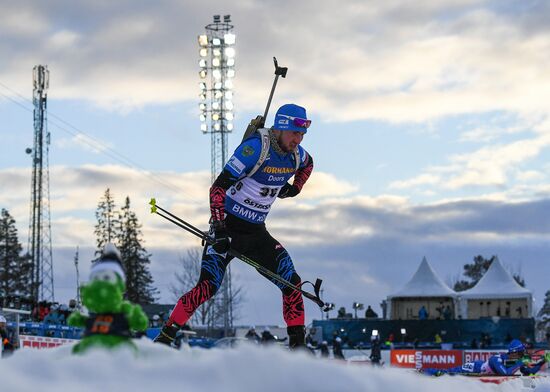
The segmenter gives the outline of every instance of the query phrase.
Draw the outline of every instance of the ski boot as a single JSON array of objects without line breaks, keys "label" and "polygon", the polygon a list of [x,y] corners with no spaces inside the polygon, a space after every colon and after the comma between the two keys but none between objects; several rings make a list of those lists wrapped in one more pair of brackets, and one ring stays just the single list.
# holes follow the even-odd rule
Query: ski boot
[{"label": "ski boot", "polygon": [[306,344],[305,343],[305,328],[302,324],[298,326],[287,327],[287,332],[289,339],[289,349],[294,350],[302,348],[305,348]]},{"label": "ski boot", "polygon": [[176,337],[177,333],[180,328],[177,324],[173,323],[166,323],[162,328],[157,336],[152,340],[156,343],[159,343],[167,345],[172,347]]}]

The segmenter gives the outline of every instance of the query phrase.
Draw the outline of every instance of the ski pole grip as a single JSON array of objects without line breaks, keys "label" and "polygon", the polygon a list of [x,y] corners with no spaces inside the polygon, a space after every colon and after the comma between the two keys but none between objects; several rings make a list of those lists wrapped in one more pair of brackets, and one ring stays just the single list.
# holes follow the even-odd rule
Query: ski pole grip
[{"label": "ski pole grip", "polygon": [[314,287],[314,291],[318,298],[319,297],[320,299],[320,290],[322,282],[322,279],[317,278]]},{"label": "ski pole grip", "polygon": [[320,290],[322,282],[322,279],[317,278],[315,283],[314,286],[314,292],[316,296],[316,303],[325,311],[327,311],[325,302],[321,300],[320,295]]},{"label": "ski pole grip", "polygon": [[149,203],[151,206],[151,213],[156,213],[157,211],[156,203],[156,199],[155,198],[151,198]]}]

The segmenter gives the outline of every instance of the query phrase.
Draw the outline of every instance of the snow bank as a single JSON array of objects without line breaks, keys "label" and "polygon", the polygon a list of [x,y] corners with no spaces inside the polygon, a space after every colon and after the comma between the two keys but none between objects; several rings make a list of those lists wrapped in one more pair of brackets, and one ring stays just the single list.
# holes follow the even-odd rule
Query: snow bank
[{"label": "snow bank", "polygon": [[[375,368],[365,365],[318,359],[303,353],[290,353],[277,347],[267,348],[249,345],[244,345],[236,349],[219,350],[189,349],[178,351],[153,343],[149,340],[145,339],[138,342],[140,349],[139,356],[127,349],[110,352],[100,350],[93,351],[84,356],[71,356],[69,346],[45,350],[22,349],[11,357],[0,361],[0,391],[18,392],[23,391],[51,392],[76,391],[80,392],[115,391],[153,391],[170,390],[193,391],[257,391],[268,392],[295,391],[334,392],[373,391],[396,392],[410,391],[439,392],[526,391],[521,380],[513,380],[500,385],[484,384],[477,380],[455,377],[430,378],[407,370],[386,368]],[[550,380],[537,379],[534,386],[550,383]]]}]

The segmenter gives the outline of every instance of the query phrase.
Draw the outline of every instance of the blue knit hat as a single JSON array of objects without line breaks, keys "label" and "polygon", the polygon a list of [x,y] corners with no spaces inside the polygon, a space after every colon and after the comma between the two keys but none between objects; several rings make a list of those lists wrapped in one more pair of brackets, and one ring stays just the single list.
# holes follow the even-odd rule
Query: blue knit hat
[{"label": "blue knit hat", "polygon": [[300,106],[293,104],[285,104],[279,108],[275,116],[273,127],[274,129],[284,131],[297,131],[301,132],[306,133],[311,121],[307,119],[306,109]]},{"label": "blue knit hat", "polygon": [[525,347],[522,343],[522,342],[517,339],[515,339],[511,341],[508,347],[508,353],[517,353],[517,352],[521,353],[525,351]]}]

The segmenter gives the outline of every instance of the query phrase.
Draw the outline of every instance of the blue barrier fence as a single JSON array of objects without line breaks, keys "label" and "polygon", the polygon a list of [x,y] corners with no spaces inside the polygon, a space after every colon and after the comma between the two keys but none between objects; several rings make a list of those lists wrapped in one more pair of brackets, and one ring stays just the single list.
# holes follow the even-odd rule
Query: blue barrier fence
[{"label": "blue barrier fence", "polygon": [[[64,325],[58,325],[45,323],[29,322],[22,322],[19,324],[20,328],[20,334],[27,335],[49,337],[71,339],[79,339],[82,337],[83,329]],[[192,337],[189,340],[189,345],[192,347],[196,346],[206,348],[211,348],[217,339]],[[148,328],[146,331],[146,336],[152,340],[159,332],[160,328]],[[14,329],[16,326],[15,322],[8,322],[7,324],[8,328]]]},{"label": "blue barrier fence", "polygon": [[[28,322],[22,322],[19,324],[20,328],[20,334],[28,335],[53,337],[71,339],[80,339],[82,334],[82,329],[64,325],[60,325],[44,323]],[[8,328],[15,328],[16,326],[15,322],[8,322],[7,324]]]},{"label": "blue barrier fence", "polygon": [[[341,336],[348,344],[348,346],[368,345],[373,330],[377,330],[383,342],[393,333],[395,343],[405,343],[409,345],[416,340],[428,345],[435,340],[435,335],[439,334],[444,342],[452,343],[455,348],[469,348],[473,338],[480,344],[483,333],[491,337],[491,344],[498,345],[504,344],[508,337],[520,338],[534,342],[535,321],[533,318],[525,319],[483,318],[475,320],[397,320],[367,319],[343,319],[313,320],[313,327],[321,328],[323,339],[329,342],[337,335]],[[407,332],[404,334],[400,333],[403,328]]]}]

